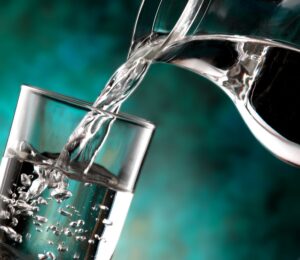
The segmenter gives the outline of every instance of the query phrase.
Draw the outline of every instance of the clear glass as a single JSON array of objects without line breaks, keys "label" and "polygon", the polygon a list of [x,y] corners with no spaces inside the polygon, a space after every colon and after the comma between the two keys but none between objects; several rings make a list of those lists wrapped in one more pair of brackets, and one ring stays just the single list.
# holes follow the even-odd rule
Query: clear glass
[{"label": "clear glass", "polygon": [[[154,131],[154,125],[145,120],[123,114],[112,114],[93,108],[90,104],[54,93],[48,92],[37,88],[22,86],[21,91],[5,153],[2,159],[0,175],[0,259],[111,259],[129,208],[144,159]],[[61,152],[69,137],[85,115],[91,111],[111,119],[110,128],[103,145],[88,173],[81,172],[85,167],[85,161],[72,160],[70,165],[52,169],[47,171]],[[55,181],[59,173],[63,173],[64,182],[68,184],[64,191],[59,190]]]}]

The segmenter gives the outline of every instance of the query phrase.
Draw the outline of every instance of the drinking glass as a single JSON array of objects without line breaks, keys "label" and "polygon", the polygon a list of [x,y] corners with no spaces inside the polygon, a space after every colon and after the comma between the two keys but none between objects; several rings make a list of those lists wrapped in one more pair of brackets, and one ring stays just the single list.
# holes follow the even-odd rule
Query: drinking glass
[{"label": "drinking glass", "polygon": [[[94,108],[88,103],[33,87],[22,86],[20,95],[6,149],[2,159],[0,175],[0,259],[111,259],[129,208],[144,159],[154,131],[154,125],[145,120],[125,114],[113,114]],[[83,173],[82,169],[86,169],[86,160],[71,160],[69,165],[62,164],[58,166],[55,162],[71,134],[89,111],[99,115],[109,121],[109,128],[103,144],[97,154],[93,163],[88,172]]]}]

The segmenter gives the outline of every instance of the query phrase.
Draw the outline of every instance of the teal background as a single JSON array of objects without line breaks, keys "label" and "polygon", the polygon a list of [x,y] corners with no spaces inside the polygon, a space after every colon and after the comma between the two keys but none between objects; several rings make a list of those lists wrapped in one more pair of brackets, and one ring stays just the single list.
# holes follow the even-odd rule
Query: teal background
[{"label": "teal background", "polygon": [[[123,106],[122,110],[151,120],[157,125],[157,131],[147,158],[131,209],[115,255],[115,260],[160,259],[229,259],[298,259],[300,255],[300,177],[299,170],[280,162],[267,152],[251,135],[229,99],[217,88],[205,80],[189,72],[165,64],[154,64],[138,91]],[[125,60],[139,1],[125,0],[71,1],[1,0],[0,18],[0,151],[4,149],[18,96],[20,85],[24,83],[37,86],[89,101],[93,101],[116,68]]]}]

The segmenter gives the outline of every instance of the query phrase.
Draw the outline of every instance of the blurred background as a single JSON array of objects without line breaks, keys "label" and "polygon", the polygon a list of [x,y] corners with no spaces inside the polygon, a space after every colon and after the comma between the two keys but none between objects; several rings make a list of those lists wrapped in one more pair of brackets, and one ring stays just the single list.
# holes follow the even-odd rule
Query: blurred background
[{"label": "blurred background", "polygon": [[[300,259],[300,171],[277,160],[256,141],[244,124],[231,102],[217,87],[190,72],[169,65],[154,64],[140,87],[123,106],[122,111],[149,119],[157,125],[157,131],[143,169],[136,193],[115,256],[114,260],[193,259],[217,260],[222,259]],[[92,102],[97,96],[115,69],[125,61],[135,18],[140,4],[140,0],[63,0],[42,1],[36,0],[1,1],[0,18],[0,151],[4,150],[21,84],[29,84]]]}]

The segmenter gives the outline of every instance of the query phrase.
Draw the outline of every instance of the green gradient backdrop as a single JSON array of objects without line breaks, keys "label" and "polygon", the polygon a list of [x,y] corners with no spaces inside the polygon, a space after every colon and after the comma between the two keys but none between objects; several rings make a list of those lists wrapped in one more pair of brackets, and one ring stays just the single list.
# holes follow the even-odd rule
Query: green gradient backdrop
[{"label": "green gradient backdrop", "polygon": [[[157,126],[157,132],[143,171],[133,203],[115,256],[115,260],[189,259],[227,259],[298,259],[300,255],[300,175],[299,171],[275,159],[258,144],[249,132],[231,103],[219,89],[193,74],[168,65],[156,64],[152,68],[141,87],[124,106],[122,110],[152,120]],[[0,148],[3,152],[21,83],[26,83],[90,101],[94,100],[111,74],[125,59],[135,18],[140,2],[136,0],[61,1],[17,0],[1,1],[0,16]]]}]

